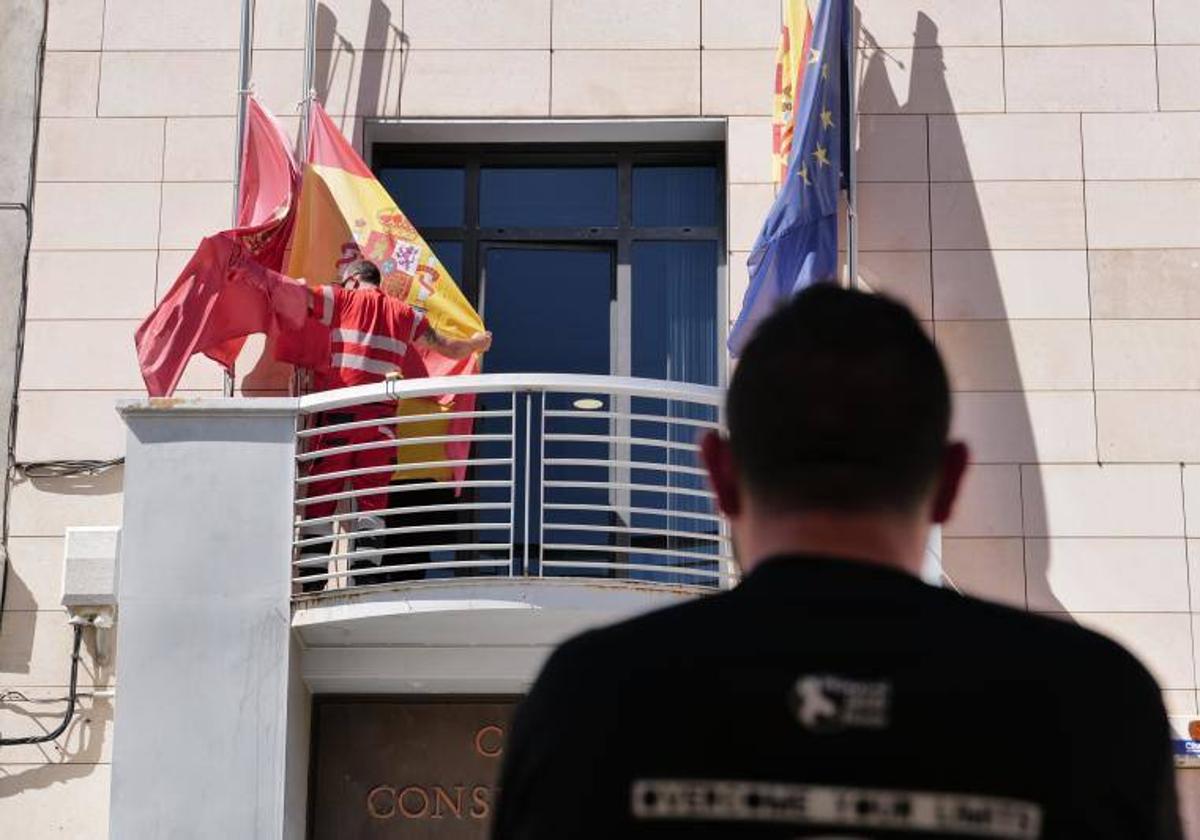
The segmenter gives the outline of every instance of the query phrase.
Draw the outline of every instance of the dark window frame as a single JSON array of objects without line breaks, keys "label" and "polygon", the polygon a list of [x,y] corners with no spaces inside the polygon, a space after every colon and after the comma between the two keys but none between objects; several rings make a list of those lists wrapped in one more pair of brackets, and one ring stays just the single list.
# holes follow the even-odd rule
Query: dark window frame
[{"label": "dark window frame", "polygon": [[[372,165],[375,172],[388,167],[464,167],[464,221],[460,227],[421,227],[421,233],[428,241],[457,241],[462,243],[462,276],[456,278],[465,296],[475,306],[479,306],[482,251],[485,243],[502,242],[537,244],[614,243],[616,247],[617,332],[613,335],[624,361],[615,360],[616,375],[628,375],[628,332],[632,317],[632,247],[634,241],[715,241],[717,256],[716,301],[718,316],[718,378],[724,384],[728,357],[723,351],[728,325],[727,241],[725,151],[723,143],[643,144],[509,144],[501,143],[467,144],[440,143],[436,144],[376,144],[372,150]],[[618,177],[618,223],[614,226],[562,227],[484,227],[480,225],[480,171],[487,166],[567,167],[589,165],[616,166]],[[712,226],[637,227],[633,223],[633,167],[640,165],[683,166],[713,166],[716,170],[718,225]]]}]

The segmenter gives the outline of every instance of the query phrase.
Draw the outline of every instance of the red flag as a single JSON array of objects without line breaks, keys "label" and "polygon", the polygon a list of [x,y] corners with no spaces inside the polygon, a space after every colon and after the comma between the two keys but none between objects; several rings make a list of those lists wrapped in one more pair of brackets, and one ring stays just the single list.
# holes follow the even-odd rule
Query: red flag
[{"label": "red flag", "polygon": [[238,207],[238,227],[204,239],[179,277],[135,334],[139,363],[149,393],[154,397],[172,394],[191,356],[201,352],[231,371],[247,335],[258,332],[273,333],[277,327],[277,307],[282,307],[290,323],[301,288],[294,292],[283,286],[274,291],[248,282],[233,270],[247,256],[266,268],[280,270],[294,223],[295,195],[300,175],[283,130],[253,97],[249,96]]}]

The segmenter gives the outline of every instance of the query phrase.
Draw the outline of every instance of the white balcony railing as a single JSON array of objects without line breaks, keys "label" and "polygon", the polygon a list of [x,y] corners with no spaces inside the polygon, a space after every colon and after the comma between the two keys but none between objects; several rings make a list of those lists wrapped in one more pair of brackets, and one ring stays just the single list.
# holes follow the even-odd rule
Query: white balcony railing
[{"label": "white balcony railing", "polygon": [[[731,543],[704,477],[697,444],[700,434],[721,427],[721,391],[716,388],[631,378],[545,374],[496,374],[438,379],[398,380],[302,397],[297,445],[295,570],[298,596],[320,598],[412,580],[456,577],[557,577],[619,580],[649,586],[727,587],[733,577]],[[395,433],[394,441],[374,431],[382,425]],[[372,408],[387,415],[364,416]]]}]

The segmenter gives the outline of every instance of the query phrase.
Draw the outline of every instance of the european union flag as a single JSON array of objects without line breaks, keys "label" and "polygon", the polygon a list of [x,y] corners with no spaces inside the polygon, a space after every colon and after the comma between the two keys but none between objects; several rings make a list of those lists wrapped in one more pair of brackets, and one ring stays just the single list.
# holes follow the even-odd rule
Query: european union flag
[{"label": "european union flag", "polygon": [[849,103],[851,31],[850,0],[823,0],[813,24],[813,32],[796,113],[796,123],[787,175],[748,259],[750,280],[740,315],[729,336],[728,348],[738,356],[758,325],[777,305],[814,282],[836,280],[838,259],[837,237],[839,193],[848,180],[843,164],[850,161]]}]

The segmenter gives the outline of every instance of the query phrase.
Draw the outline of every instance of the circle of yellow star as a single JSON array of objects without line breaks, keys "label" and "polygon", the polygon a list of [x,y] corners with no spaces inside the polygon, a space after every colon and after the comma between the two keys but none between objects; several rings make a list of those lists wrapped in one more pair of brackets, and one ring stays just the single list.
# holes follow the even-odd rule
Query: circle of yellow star
[{"label": "circle of yellow star", "polygon": [[834,126],[834,122],[832,116],[832,112],[827,109],[823,109],[820,114],[820,118],[823,128],[828,129]]},{"label": "circle of yellow star", "polygon": [[826,148],[818,144],[812,155],[818,162],[819,166],[829,166],[830,162],[827,156],[827,152]]},{"label": "circle of yellow star", "polygon": [[811,186],[811,183],[806,163],[800,167],[796,174],[802,179],[806,186]]},{"label": "circle of yellow star", "polygon": [[809,63],[816,66],[820,61],[821,55],[821,51],[817,49],[810,49],[810,58]]}]

